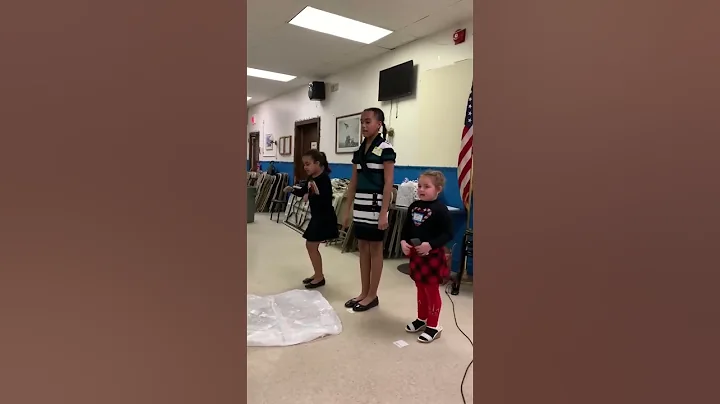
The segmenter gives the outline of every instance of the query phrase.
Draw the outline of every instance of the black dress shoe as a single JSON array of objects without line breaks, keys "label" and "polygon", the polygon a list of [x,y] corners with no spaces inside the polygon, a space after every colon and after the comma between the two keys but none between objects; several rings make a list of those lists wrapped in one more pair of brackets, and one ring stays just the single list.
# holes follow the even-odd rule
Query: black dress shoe
[{"label": "black dress shoe", "polygon": [[345,309],[346,308],[352,308],[356,305],[358,304],[358,300],[357,300],[354,298],[349,300],[344,304]]},{"label": "black dress shoe", "polygon": [[358,303],[353,307],[353,311],[356,312],[364,312],[369,310],[379,305],[379,299],[377,296],[376,298],[366,305],[361,305],[363,304]]},{"label": "black dress shoe", "polygon": [[308,284],[312,282],[314,279],[313,277],[310,277],[303,279],[302,283],[304,284]]},{"label": "black dress shoe", "polygon": [[326,280],[323,278],[320,282],[316,283],[312,283],[312,282],[305,284],[305,288],[309,289],[313,289],[321,287],[325,285],[326,284]]}]

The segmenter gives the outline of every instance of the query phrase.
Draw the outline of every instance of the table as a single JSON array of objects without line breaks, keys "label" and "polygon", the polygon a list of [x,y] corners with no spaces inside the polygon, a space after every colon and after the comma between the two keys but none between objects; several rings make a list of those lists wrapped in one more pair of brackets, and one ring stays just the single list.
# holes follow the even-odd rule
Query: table
[{"label": "table", "polygon": [[[402,257],[402,251],[400,243],[401,231],[407,215],[407,207],[400,207],[393,205],[389,208],[388,221],[388,230],[385,234],[384,245],[384,254],[385,258],[398,258]],[[357,251],[357,241],[353,235],[353,230],[354,224],[351,220],[341,247],[343,253]]]}]

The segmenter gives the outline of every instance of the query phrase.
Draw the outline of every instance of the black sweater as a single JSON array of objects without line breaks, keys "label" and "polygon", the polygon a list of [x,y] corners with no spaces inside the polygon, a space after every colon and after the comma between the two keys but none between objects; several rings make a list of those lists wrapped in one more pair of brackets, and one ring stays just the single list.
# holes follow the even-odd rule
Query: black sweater
[{"label": "black sweater", "polygon": [[421,201],[419,200],[412,203],[408,208],[407,217],[403,226],[401,237],[405,241],[410,244],[412,239],[416,238],[423,242],[428,242],[433,250],[444,246],[453,239],[452,219],[448,209],[443,203],[437,200],[433,201]]},{"label": "black sweater", "polygon": [[331,181],[329,175],[324,172],[313,178],[311,177],[307,182],[303,182],[293,187],[292,193],[298,197],[302,197],[309,192],[309,183],[314,182],[317,187],[318,194],[311,192],[308,196],[308,200],[313,217],[323,217],[327,218],[335,215],[335,210],[333,206],[333,193]]}]

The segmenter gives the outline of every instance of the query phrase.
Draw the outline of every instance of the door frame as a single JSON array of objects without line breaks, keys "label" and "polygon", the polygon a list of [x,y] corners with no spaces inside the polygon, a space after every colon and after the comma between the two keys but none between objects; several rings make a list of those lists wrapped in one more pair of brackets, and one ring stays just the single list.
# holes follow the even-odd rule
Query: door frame
[{"label": "door frame", "polygon": [[311,124],[317,124],[318,144],[318,150],[320,150],[321,128],[321,118],[319,117],[312,118],[298,121],[294,122],[294,134],[293,139],[295,147],[294,146],[293,161],[293,174],[297,173],[297,166],[302,164],[302,155],[306,152],[302,148],[303,144],[300,127]]},{"label": "door frame", "polygon": [[[260,161],[260,131],[253,131],[248,134],[248,158],[250,166],[248,171],[257,171],[257,165]],[[252,144],[253,146],[253,138],[257,139],[257,146],[258,148],[256,157],[253,155]],[[256,158],[258,161],[252,161]]]}]

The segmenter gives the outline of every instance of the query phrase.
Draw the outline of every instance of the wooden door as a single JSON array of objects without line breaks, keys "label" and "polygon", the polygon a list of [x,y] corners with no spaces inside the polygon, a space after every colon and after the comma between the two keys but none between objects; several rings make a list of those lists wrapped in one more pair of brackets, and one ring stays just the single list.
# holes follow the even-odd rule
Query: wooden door
[{"label": "wooden door", "polygon": [[248,143],[250,171],[257,171],[257,166],[259,161],[260,155],[260,145],[259,140],[260,136],[259,132],[250,132],[248,139]]},{"label": "wooden door", "polygon": [[320,139],[320,118],[315,118],[313,119],[296,123],[295,134],[294,165],[294,171],[295,181],[301,180],[306,178],[306,174],[303,168],[302,155],[309,150],[313,148],[319,149]]}]

